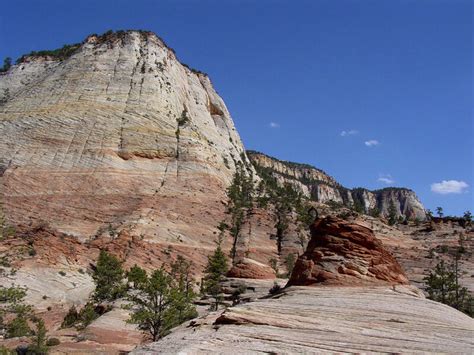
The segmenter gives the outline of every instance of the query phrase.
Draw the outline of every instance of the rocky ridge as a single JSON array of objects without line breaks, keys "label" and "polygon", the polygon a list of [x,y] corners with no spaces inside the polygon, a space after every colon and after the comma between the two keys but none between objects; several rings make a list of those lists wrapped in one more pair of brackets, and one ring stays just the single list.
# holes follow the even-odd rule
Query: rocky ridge
[{"label": "rocky ridge", "polygon": [[396,211],[397,217],[407,218],[413,220],[417,219],[421,221],[426,219],[426,214],[425,209],[414,192],[405,188],[387,188],[379,190],[370,191],[362,188],[350,189],[346,188],[340,184],[333,178],[323,171],[309,165],[283,161],[277,159],[255,151],[247,151],[247,155],[258,170],[263,169],[274,176],[280,184],[288,183],[307,197],[315,201],[322,203],[326,203],[330,202],[340,204],[347,207],[353,207],[357,205],[367,214],[376,209],[379,211],[381,216],[388,217],[390,205],[393,201]]}]

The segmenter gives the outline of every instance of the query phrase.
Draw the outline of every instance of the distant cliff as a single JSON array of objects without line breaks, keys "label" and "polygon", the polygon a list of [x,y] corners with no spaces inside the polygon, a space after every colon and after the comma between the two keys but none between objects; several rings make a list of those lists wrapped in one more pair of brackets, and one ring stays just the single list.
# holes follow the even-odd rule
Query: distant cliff
[{"label": "distant cliff", "polygon": [[406,188],[399,188],[391,187],[372,191],[362,188],[349,189],[343,186],[325,172],[310,165],[283,161],[277,159],[255,151],[247,151],[248,156],[258,171],[263,169],[270,173],[276,178],[279,183],[289,183],[306,196],[314,200],[322,203],[326,203],[330,202],[340,204],[349,207],[358,208],[367,213],[380,213],[381,216],[388,216],[390,206],[392,201],[398,216],[405,217],[412,220],[418,219],[422,220],[426,219],[425,208],[419,200],[414,191]]}]

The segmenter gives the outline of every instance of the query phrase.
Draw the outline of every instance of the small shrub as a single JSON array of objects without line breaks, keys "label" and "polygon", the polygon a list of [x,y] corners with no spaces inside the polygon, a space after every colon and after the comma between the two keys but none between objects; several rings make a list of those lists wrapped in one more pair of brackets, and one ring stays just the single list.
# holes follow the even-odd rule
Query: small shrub
[{"label": "small shrub", "polygon": [[24,316],[18,315],[17,317],[13,319],[10,323],[7,324],[5,338],[9,338],[18,337],[28,336],[32,334],[32,331],[28,324],[27,320]]},{"label": "small shrub", "polygon": [[180,117],[178,118],[177,119],[178,126],[180,126],[180,127],[186,124],[189,120],[188,113],[186,108],[184,108]]},{"label": "small shrub", "polygon": [[62,323],[61,326],[63,328],[67,328],[71,327],[75,325],[79,318],[79,314],[78,314],[77,310],[74,305],[72,306],[71,306],[68,312],[64,318]]},{"label": "small shrub", "polygon": [[48,347],[60,345],[60,340],[57,338],[49,338],[46,342],[46,344]]},{"label": "small shrub", "polygon": [[79,314],[79,318],[81,323],[78,328],[83,329],[85,328],[96,319],[101,315],[96,310],[93,304],[92,303],[88,303],[80,310]]},{"label": "small shrub", "polygon": [[280,292],[282,288],[278,283],[274,282],[274,284],[270,290],[269,289],[269,293],[273,295],[276,294]]},{"label": "small shrub", "polygon": [[65,272],[61,270],[62,271],[57,272],[60,274],[58,275],[65,276],[66,276],[66,272]]}]

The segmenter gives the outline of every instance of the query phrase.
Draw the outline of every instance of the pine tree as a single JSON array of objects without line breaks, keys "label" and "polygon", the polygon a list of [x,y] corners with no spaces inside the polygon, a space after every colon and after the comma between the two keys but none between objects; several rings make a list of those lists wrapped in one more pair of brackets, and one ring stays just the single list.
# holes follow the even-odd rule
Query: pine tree
[{"label": "pine tree", "polygon": [[252,171],[248,172],[245,171],[242,163],[239,163],[233,177],[232,183],[226,191],[229,202],[227,212],[230,216],[230,224],[228,228],[233,240],[231,252],[232,261],[235,262],[237,248],[237,244],[239,239],[241,230],[246,217],[253,207],[254,184]]},{"label": "pine tree", "polygon": [[40,355],[47,354],[48,352],[48,348],[46,345],[46,330],[44,322],[42,319],[37,319],[36,322],[36,331],[33,344],[28,347],[28,349],[27,353],[30,354]]},{"label": "pine tree", "polygon": [[459,264],[458,266],[459,255],[456,255],[455,261],[451,267],[447,267],[443,260],[438,263],[433,271],[423,279],[426,283],[426,290],[428,293],[428,298],[448,305],[457,309],[473,317],[473,314],[474,299],[467,289],[459,284]]},{"label": "pine tree", "polygon": [[208,261],[207,265],[205,269],[204,286],[205,292],[210,295],[214,298],[215,302],[210,309],[217,310],[222,298],[221,293],[222,293],[221,282],[228,270],[228,266],[226,257],[221,248],[221,239],[218,240],[217,246],[213,254],[208,257]]},{"label": "pine tree", "polygon": [[98,261],[96,267],[92,276],[96,286],[94,294],[94,299],[99,302],[108,301],[113,301],[123,296],[125,289],[123,282],[124,272],[122,268],[122,263],[114,256],[102,250],[99,255]]},{"label": "pine tree", "polygon": [[[32,313],[32,307],[23,303],[26,295],[26,290],[27,289],[15,286],[8,287],[0,286],[0,330],[5,331],[5,338],[24,336],[30,335],[32,331],[29,326],[28,322],[28,318]],[[8,314],[14,314],[16,317],[6,324],[3,317]]]},{"label": "pine tree", "polygon": [[388,222],[390,226],[394,225],[397,221],[397,209],[392,199],[390,202],[390,204],[388,210]]},{"label": "pine tree", "polygon": [[195,295],[192,290],[185,291],[184,283],[174,280],[163,268],[154,271],[150,276],[147,276],[146,281],[138,283],[128,295],[129,304],[128,307],[131,311],[131,315],[128,321],[130,323],[138,324],[139,329],[151,335],[153,342],[167,334],[170,329],[188,319],[195,317],[197,313],[192,301]]},{"label": "pine tree", "polygon": [[436,207],[436,212],[439,218],[442,218],[444,214],[443,212],[443,208],[441,207]]},{"label": "pine tree", "polygon": [[128,282],[129,282],[133,283],[134,288],[135,287],[147,281],[147,276],[146,271],[141,268],[137,265],[136,264],[128,271],[127,276]]}]

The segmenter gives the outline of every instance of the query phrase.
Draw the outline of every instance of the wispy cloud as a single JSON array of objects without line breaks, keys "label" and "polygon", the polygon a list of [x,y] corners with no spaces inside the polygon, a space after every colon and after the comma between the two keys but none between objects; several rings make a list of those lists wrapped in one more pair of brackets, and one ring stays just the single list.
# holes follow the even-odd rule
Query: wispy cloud
[{"label": "wispy cloud", "polygon": [[443,180],[443,181],[436,183],[431,184],[431,191],[438,194],[459,194],[465,192],[469,186],[466,182],[462,181],[454,180]]},{"label": "wispy cloud", "polygon": [[270,128],[280,128],[280,124],[276,122],[270,122],[269,125]]},{"label": "wispy cloud", "polygon": [[376,146],[380,144],[380,142],[376,140],[372,139],[374,140],[371,140],[365,141],[365,145],[369,147]]},{"label": "wispy cloud", "polygon": [[390,174],[380,174],[378,179],[376,180],[379,182],[389,185],[395,183],[395,181]]},{"label": "wispy cloud", "polygon": [[344,130],[340,132],[340,136],[344,137],[347,136],[356,135],[360,132],[356,130],[347,130],[349,131]]}]

